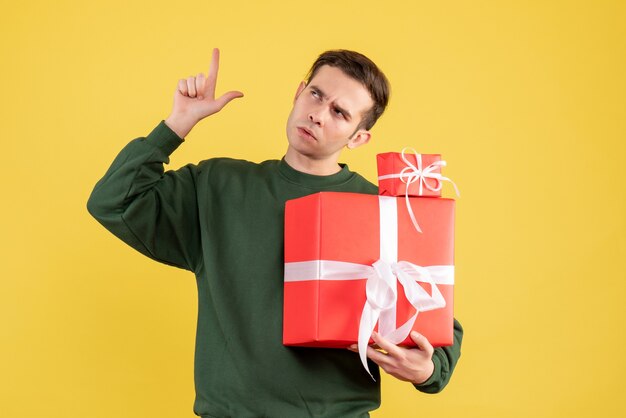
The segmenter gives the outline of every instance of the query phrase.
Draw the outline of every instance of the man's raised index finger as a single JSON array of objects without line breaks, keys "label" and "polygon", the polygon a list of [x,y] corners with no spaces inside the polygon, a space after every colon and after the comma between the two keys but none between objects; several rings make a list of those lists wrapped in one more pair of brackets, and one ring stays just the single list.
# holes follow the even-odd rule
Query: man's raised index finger
[{"label": "man's raised index finger", "polygon": [[207,80],[207,93],[210,97],[214,97],[216,86],[218,69],[219,69],[219,48],[213,48],[212,54],[212,58],[210,64]]}]

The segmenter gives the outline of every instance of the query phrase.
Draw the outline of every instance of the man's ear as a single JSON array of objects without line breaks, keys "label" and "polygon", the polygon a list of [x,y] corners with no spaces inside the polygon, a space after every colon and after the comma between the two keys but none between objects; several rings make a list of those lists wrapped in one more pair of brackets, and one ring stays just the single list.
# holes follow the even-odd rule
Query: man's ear
[{"label": "man's ear", "polygon": [[369,142],[371,138],[371,132],[363,129],[356,132],[349,140],[346,146],[350,149],[354,149]]},{"label": "man's ear", "polygon": [[294,104],[297,99],[306,86],[307,85],[305,81],[302,81],[299,85],[296,92],[294,99]]}]

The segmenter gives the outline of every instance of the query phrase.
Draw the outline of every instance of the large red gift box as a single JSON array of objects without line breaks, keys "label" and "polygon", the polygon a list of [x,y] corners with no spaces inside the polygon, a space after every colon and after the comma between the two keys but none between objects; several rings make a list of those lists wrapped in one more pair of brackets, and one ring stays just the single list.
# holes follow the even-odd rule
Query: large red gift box
[{"label": "large red gift box", "polygon": [[[435,285],[445,301],[445,307],[419,313],[412,328],[427,337],[433,346],[451,345],[453,341],[453,310],[454,200],[441,198],[412,198],[408,199],[424,233],[418,233],[412,224],[403,198],[350,193],[322,192],[286,202],[285,212],[285,263],[283,344],[296,346],[344,348],[357,342],[361,318],[366,302],[366,279],[357,267],[353,276],[333,275],[334,265],[362,266],[366,271],[379,260],[409,262],[415,265],[436,269],[443,266],[453,276]],[[396,327],[400,327],[417,311],[406,297],[403,285],[398,285],[395,312]],[[418,282],[419,286],[434,296],[432,285],[427,280]],[[409,336],[399,343],[408,346],[415,346]]]},{"label": "large red gift box", "polygon": [[441,154],[417,154],[403,153],[394,152],[382,153],[377,155],[377,162],[379,191],[379,195],[388,196],[404,196],[406,193],[408,196],[441,197],[441,166],[445,166],[445,162],[441,160]]}]

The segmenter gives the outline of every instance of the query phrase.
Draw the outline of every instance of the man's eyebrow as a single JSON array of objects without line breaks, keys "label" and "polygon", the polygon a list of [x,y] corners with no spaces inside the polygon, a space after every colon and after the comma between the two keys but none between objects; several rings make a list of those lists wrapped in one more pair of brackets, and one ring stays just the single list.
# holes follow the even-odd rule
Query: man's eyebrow
[{"label": "man's eyebrow", "polygon": [[[333,106],[338,110],[343,113],[346,120],[351,120],[352,116],[350,112],[346,109],[340,106],[333,102]],[[323,90],[321,90],[318,86],[314,85],[310,85],[310,88],[318,93],[322,99],[326,99],[327,97]]]},{"label": "man's eyebrow", "polygon": [[324,99],[328,96],[317,86],[312,84],[308,86],[313,90],[314,90],[320,95],[322,99]]},{"label": "man's eyebrow", "polygon": [[344,116],[346,120],[351,120],[352,118],[352,116],[349,111],[341,107],[335,103],[332,105],[334,106],[336,110],[338,110],[343,113]]}]

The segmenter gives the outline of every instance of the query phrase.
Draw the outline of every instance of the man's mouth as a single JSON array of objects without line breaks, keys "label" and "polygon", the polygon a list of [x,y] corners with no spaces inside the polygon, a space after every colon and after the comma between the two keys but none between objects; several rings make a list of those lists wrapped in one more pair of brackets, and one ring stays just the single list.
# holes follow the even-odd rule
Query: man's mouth
[{"label": "man's mouth", "polygon": [[314,137],[313,132],[308,129],[304,127],[297,127],[298,131],[304,136],[309,137],[314,140],[317,140],[315,136]]}]

